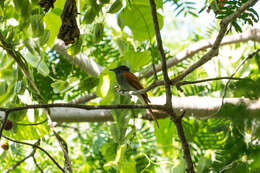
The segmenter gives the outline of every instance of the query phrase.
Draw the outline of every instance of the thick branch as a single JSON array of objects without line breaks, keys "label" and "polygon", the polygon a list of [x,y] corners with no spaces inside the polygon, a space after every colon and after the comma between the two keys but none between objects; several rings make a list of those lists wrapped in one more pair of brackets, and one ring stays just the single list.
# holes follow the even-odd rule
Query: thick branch
[{"label": "thick branch", "polygon": [[89,94],[88,94],[84,96],[78,98],[74,100],[73,100],[70,102],[68,103],[79,104],[85,103],[93,99],[97,98],[96,92],[94,92]]},{"label": "thick branch", "polygon": [[74,56],[72,56],[67,53],[67,49],[68,47],[61,41],[60,41],[54,45],[53,49],[58,53],[71,62],[78,65],[80,69],[84,71],[85,72],[90,75],[97,76],[102,72],[104,68],[99,65],[92,59],[88,57],[82,53],[80,53]]},{"label": "thick branch", "polygon": [[166,106],[162,105],[134,105],[130,104],[114,105],[82,105],[66,103],[55,103],[53,104],[46,104],[28,105],[19,107],[9,108],[0,108],[0,111],[9,112],[9,113],[11,112],[23,110],[32,109],[45,108],[62,107],[73,108],[77,108],[85,110],[90,110],[109,109],[147,109],[151,108],[153,109],[164,110]]},{"label": "thick branch", "polygon": [[[185,110],[186,112],[185,116],[193,116],[199,119],[203,119],[208,118],[208,116],[216,113],[221,105],[222,101],[222,98],[202,97],[193,96],[191,97],[177,97],[173,96],[172,99],[174,101],[172,105],[173,108],[178,115],[182,113],[182,110]],[[112,114],[110,109],[86,110],[86,109],[67,107],[54,107],[50,109],[50,115],[52,120],[58,122],[100,122],[113,121]],[[225,98],[224,104],[228,104],[237,105],[244,104],[247,109],[248,116],[253,117],[259,117],[260,107],[260,100],[252,100],[244,98]],[[165,97],[161,96],[162,97],[149,97],[152,104],[156,104],[160,103],[161,105],[165,104]],[[0,119],[3,119],[5,115],[5,109],[0,110]],[[166,113],[161,113],[157,116],[164,118],[168,116]],[[220,115],[224,117],[228,117],[231,115],[226,111],[225,114]]]}]

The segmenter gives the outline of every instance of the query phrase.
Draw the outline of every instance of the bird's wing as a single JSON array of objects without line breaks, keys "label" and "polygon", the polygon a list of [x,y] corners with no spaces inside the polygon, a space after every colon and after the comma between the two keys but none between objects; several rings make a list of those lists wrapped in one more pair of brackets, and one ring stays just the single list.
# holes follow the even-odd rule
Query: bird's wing
[{"label": "bird's wing", "polygon": [[[138,79],[133,73],[129,72],[124,72],[123,75],[124,79],[126,79],[131,86],[132,86],[136,89],[138,90],[143,89],[143,87],[138,80]],[[141,94],[142,99],[144,102],[145,103],[149,105],[148,103],[150,103],[150,101],[147,94],[145,93],[143,94]],[[159,129],[159,125],[157,120],[151,108],[150,107],[149,111],[153,119],[156,123],[156,124]]]},{"label": "bird's wing", "polygon": [[132,86],[136,89],[138,90],[143,89],[142,85],[140,83],[137,78],[133,73],[129,72],[124,72],[123,75],[124,79],[126,79],[127,80],[130,85],[131,83],[131,87]]},{"label": "bird's wing", "polygon": [[[131,86],[132,86],[136,89],[138,90],[143,89],[143,87],[138,80],[138,79],[133,73],[129,72],[124,72],[123,75],[124,79],[126,79]],[[144,94],[142,94],[143,99],[146,104],[147,104],[151,101],[148,99],[148,97],[146,93]]]}]

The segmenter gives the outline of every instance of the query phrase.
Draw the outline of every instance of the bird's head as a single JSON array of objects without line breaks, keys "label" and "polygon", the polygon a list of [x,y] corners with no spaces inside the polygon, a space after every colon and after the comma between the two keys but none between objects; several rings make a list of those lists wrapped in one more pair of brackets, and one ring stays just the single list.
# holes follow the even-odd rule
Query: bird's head
[{"label": "bird's head", "polygon": [[110,70],[110,71],[114,71],[115,73],[120,72],[129,72],[130,70],[130,68],[126,66],[118,66],[117,68],[111,69]]}]

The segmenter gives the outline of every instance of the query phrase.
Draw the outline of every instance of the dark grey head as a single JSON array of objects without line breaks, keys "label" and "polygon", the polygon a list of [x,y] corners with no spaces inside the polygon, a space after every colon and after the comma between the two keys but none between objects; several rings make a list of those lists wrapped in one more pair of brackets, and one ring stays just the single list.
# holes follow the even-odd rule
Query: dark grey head
[{"label": "dark grey head", "polygon": [[130,68],[126,66],[118,66],[117,68],[111,69],[110,70],[110,71],[114,71],[115,73],[118,72],[129,72],[130,70]]}]

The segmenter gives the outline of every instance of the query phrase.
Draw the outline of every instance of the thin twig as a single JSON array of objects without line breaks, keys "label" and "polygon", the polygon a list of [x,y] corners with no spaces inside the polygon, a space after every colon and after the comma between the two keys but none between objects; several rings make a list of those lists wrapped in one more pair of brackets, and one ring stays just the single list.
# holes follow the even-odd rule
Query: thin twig
[{"label": "thin twig", "polygon": [[217,80],[229,79],[230,80],[241,80],[242,78],[224,77],[217,77],[215,78],[210,78],[201,80],[191,81],[183,81],[179,82],[176,84],[176,88],[182,92],[184,91],[181,89],[181,86],[191,84],[195,84],[199,83],[212,81]]},{"label": "thin twig", "polygon": [[241,61],[239,63],[232,74],[231,74],[230,78],[225,85],[224,92],[224,93],[221,100],[221,104],[217,110],[217,111],[212,114],[209,115],[203,118],[204,119],[208,119],[212,117],[217,115],[221,109],[224,104],[224,100],[226,96],[227,89],[230,82],[233,77],[241,67],[247,60],[251,58],[257,53],[260,51],[260,49],[255,50],[253,53],[250,54],[245,58]]},{"label": "thin twig", "polygon": [[40,150],[46,154],[53,162],[62,172],[66,172],[64,170],[52,156],[44,149],[37,145],[25,142],[15,140],[10,138],[6,136],[3,136],[4,138],[10,141],[17,143],[31,146],[36,148]]},{"label": "thin twig", "polygon": [[171,85],[171,81],[168,75],[167,71],[167,67],[165,54],[163,48],[160,31],[157,17],[156,6],[154,0],[150,0],[150,4],[152,11],[153,21],[156,35],[157,43],[158,48],[161,56],[162,66],[163,75],[165,83],[164,81],[164,83],[166,91],[166,105],[167,109],[166,111],[170,116],[175,124],[177,129],[178,135],[181,141],[184,152],[184,157],[187,164],[187,171],[188,173],[192,173],[196,172],[194,170],[193,163],[191,157],[188,143],[185,137],[185,136],[182,125],[182,119],[177,117],[172,107],[172,102]]},{"label": "thin twig", "polygon": [[252,58],[254,55],[260,51],[260,48],[254,51],[254,52],[250,54],[240,62],[230,77],[230,78],[227,82],[224,89],[224,93],[222,99],[222,103],[221,108],[224,103],[224,98],[225,98],[228,86],[231,80],[232,77],[233,79],[233,77],[241,67],[247,60]]},{"label": "thin twig", "polygon": [[47,122],[47,119],[44,120],[38,123],[25,124],[23,123],[16,123],[16,125],[25,126],[30,126],[39,125],[44,123]]},{"label": "thin twig", "polygon": [[34,163],[41,173],[45,173],[44,172],[39,165],[36,160],[35,155],[32,156]]},{"label": "thin twig", "polygon": [[33,151],[27,156],[15,164],[13,165],[4,172],[4,173],[8,173],[12,171],[21,164],[28,159],[34,155],[36,150],[34,148]]},{"label": "thin twig", "polygon": [[[21,164],[26,160],[31,157],[34,157],[36,150],[36,148],[34,147],[32,152],[27,156],[15,164],[13,165],[9,168],[7,168],[9,169],[4,172],[7,173],[13,170]],[[40,140],[36,140],[38,141],[34,144],[32,145],[37,145],[38,146],[40,142]]]},{"label": "thin twig", "polygon": [[229,79],[230,80],[241,80],[242,78],[225,77],[218,77],[214,78],[211,78],[199,80],[193,81],[182,81],[177,83],[176,85],[179,86],[190,84],[195,84],[199,83],[212,81],[217,80]]},{"label": "thin twig", "polygon": [[153,109],[164,110],[166,106],[162,105],[147,105],[131,104],[113,105],[82,105],[66,103],[54,103],[52,104],[46,104],[28,105],[19,107],[9,108],[0,108],[0,109],[4,110],[3,109],[9,112],[13,112],[23,110],[31,109],[46,108],[60,107],[71,108],[77,108],[85,110],[89,110],[108,109],[147,109],[151,108]]},{"label": "thin twig", "polygon": [[[31,75],[27,69],[25,61],[25,59],[19,51],[16,51],[12,45],[5,41],[4,37],[0,31],[0,42],[1,42],[3,47],[7,52],[8,54],[12,56],[24,73],[33,89],[36,93],[39,98],[40,103],[46,103],[45,99],[42,96],[37,86],[33,80],[33,79],[31,76]],[[54,133],[55,133],[55,129],[53,128],[53,124],[49,114],[48,110],[44,110],[47,118],[49,122],[49,126]],[[61,138],[58,138],[59,134],[55,135],[56,139],[58,140]],[[62,149],[62,151],[66,152],[63,147],[61,144],[60,146]],[[69,158],[65,158],[65,160],[69,160]],[[67,155],[67,153],[64,153],[64,155]],[[59,141],[59,145],[61,142],[62,141]],[[67,163],[66,165],[68,165]]]}]

